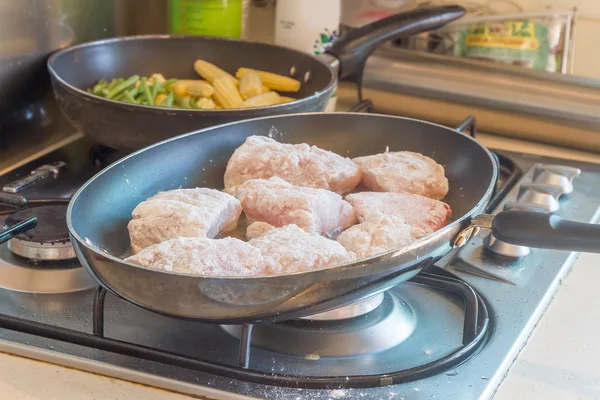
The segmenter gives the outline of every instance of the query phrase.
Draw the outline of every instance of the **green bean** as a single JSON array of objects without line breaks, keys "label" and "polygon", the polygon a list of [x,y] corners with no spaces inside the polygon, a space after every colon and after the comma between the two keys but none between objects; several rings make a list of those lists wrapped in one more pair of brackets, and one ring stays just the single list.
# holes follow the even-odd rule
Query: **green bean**
[{"label": "green bean", "polygon": [[139,75],[134,75],[132,76],[126,80],[118,84],[112,89],[110,91],[107,95],[107,98],[111,99],[118,94],[123,91],[130,88],[133,85],[139,80]]},{"label": "green bean", "polygon": [[142,88],[143,92],[143,97],[147,104],[150,105],[154,105],[154,102],[147,84],[147,80],[144,76],[144,78],[142,78],[140,87]]},{"label": "green bean", "polygon": [[171,92],[169,92],[165,105],[167,107],[172,107],[172,106],[174,99],[174,94]]},{"label": "green bean", "polygon": [[101,88],[100,94],[105,97],[107,97],[109,93],[109,92],[108,88],[103,88],[102,90]]},{"label": "green bean", "polygon": [[187,103],[185,99],[180,96],[176,95],[174,95],[175,102],[183,108],[189,109],[190,108],[191,108],[189,104]]},{"label": "green bean", "polygon": [[191,98],[189,104],[190,104],[192,108],[196,109],[200,109],[201,108],[197,105],[197,101],[193,98]]},{"label": "green bean", "polygon": [[154,99],[155,99],[159,89],[161,85],[155,78],[153,81],[151,96],[153,100],[153,105],[154,103]]},{"label": "green bean", "polygon": [[135,103],[135,99],[131,95],[129,92],[125,91],[124,94],[124,100],[131,103]]},{"label": "green bean", "polygon": [[165,81],[164,86],[168,92],[169,90],[170,92],[170,86],[178,80],[174,78],[173,78]]},{"label": "green bean", "polygon": [[93,95],[93,91],[89,88],[86,89],[86,90],[88,93],[92,93]]},{"label": "green bean", "polygon": [[[127,97],[131,97],[132,100],[135,100],[135,98],[138,93],[139,89],[134,87],[134,88],[131,89],[127,91],[127,90],[122,92],[113,99],[119,101],[124,99],[126,96],[126,93],[130,94]],[[129,101],[132,102],[134,101]]]},{"label": "green bean", "polygon": [[129,90],[128,89],[128,93],[134,98],[138,96],[139,92],[139,88],[133,87],[135,88],[133,88]]},{"label": "green bean", "polygon": [[114,78],[113,78],[111,82],[109,83],[107,88],[109,91],[113,89],[117,84],[118,86],[118,79]]},{"label": "green bean", "polygon": [[92,92],[97,95],[100,95],[102,90],[102,89],[106,88],[107,84],[107,83],[100,81],[93,87]]}]

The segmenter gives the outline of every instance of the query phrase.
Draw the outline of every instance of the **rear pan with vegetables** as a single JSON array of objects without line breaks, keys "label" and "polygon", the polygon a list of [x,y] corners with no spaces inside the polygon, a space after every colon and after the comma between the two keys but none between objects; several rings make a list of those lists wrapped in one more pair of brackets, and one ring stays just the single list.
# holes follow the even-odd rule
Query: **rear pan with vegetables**
[{"label": "rear pan with vegetables", "polygon": [[154,73],[150,78],[134,75],[126,79],[120,78],[114,78],[109,82],[103,79],[87,90],[88,93],[94,94],[105,98],[128,103],[172,108],[195,109],[236,109],[262,107],[290,102],[296,99],[280,95],[277,91],[299,92],[301,84],[298,80],[272,73],[245,68],[239,68],[235,77],[216,66],[204,60],[195,60],[194,69],[202,79],[178,79],[174,78],[166,79],[161,73]]},{"label": "rear pan with vegetables", "polygon": [[[280,114],[323,111],[332,95],[337,78],[355,80],[362,72],[365,60],[380,42],[399,36],[406,36],[438,28],[464,15],[465,10],[458,6],[444,6],[416,10],[395,15],[358,29],[336,41],[328,52],[317,57],[286,48],[266,44],[207,37],[147,36],[119,38],[79,45],[62,50],[50,57],[48,65],[56,98],[63,112],[80,131],[98,143],[122,150],[135,150],[182,133],[248,118]],[[165,79],[198,80],[199,76],[193,67],[196,60],[203,60],[232,75],[243,74],[243,67],[293,78],[302,84],[297,92],[287,92],[289,86],[278,88],[273,86],[268,89],[297,100],[271,104],[274,95],[266,102],[250,107],[241,107],[232,87],[224,80],[222,91],[216,88],[210,77],[204,76],[215,89],[215,94],[223,93],[222,101],[233,108],[227,108],[211,95],[215,107],[211,109],[207,100],[198,101],[202,96],[193,98],[197,109],[189,102],[193,96],[176,101],[174,91],[172,107],[165,107],[170,92],[160,93],[161,89],[148,84],[153,74],[161,74]],[[145,76],[150,96],[142,89],[128,86],[138,75],[140,81]],[[94,87],[103,79],[108,87],[113,79],[124,79],[105,93],[101,86],[94,95]],[[115,90],[116,85],[126,86],[131,97],[115,99],[124,92]],[[160,104],[156,106],[156,97],[160,94],[168,96],[159,98]],[[270,85],[264,74],[261,78],[263,84]]]}]

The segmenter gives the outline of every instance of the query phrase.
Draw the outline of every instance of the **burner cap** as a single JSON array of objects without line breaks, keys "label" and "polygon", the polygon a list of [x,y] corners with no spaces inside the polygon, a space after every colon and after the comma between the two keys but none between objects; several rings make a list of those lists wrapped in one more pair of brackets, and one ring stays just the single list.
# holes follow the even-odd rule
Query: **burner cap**
[{"label": "burner cap", "polygon": [[4,229],[32,217],[37,217],[38,223],[36,227],[15,237],[9,241],[8,246],[11,251],[20,256],[37,260],[61,260],[75,258],[75,252],[70,242],[66,220],[67,203],[63,205],[56,205],[27,208],[16,212],[7,217],[4,223]]},{"label": "burner cap", "polygon": [[68,230],[66,222],[66,216],[67,204],[63,205],[58,205],[27,208],[16,212],[7,217],[4,223],[4,228],[10,227],[31,217],[37,217],[38,223],[36,227],[26,232],[16,236],[16,238],[24,241],[28,241],[40,243],[63,243],[69,240]]}]

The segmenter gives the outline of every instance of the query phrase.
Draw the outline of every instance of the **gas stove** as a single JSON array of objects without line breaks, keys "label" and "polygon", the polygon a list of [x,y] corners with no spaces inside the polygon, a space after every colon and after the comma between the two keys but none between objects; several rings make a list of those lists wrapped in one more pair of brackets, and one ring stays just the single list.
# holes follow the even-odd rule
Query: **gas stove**
[{"label": "gas stove", "polygon": [[[298,320],[272,324],[222,326],[177,319],[148,312],[100,289],[70,253],[59,217],[64,211],[64,203],[86,180],[105,165],[123,154],[95,146],[85,138],[80,138],[0,177],[0,187],[24,198],[28,205],[16,213],[12,207],[0,208],[8,226],[32,216],[39,218],[37,228],[0,246],[0,351],[19,355],[211,399],[251,398],[286,399],[325,398],[403,399],[428,398],[484,399],[492,397],[578,254],[525,248],[501,243],[483,232],[438,262],[436,266],[386,292],[346,307]],[[600,200],[600,166],[509,152],[496,152],[502,172],[490,213],[509,208],[533,209],[580,221],[596,222]]]}]

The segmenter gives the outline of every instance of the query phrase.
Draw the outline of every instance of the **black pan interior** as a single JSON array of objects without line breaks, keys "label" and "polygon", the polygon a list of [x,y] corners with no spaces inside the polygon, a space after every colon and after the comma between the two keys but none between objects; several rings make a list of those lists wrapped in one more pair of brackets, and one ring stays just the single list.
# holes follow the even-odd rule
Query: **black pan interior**
[{"label": "black pan interior", "polygon": [[408,150],[419,152],[431,157],[444,166],[450,185],[450,192],[444,200],[451,206],[455,220],[468,213],[482,200],[494,180],[494,165],[489,153],[478,143],[466,136],[451,129],[415,120],[389,116],[358,114],[315,114],[279,116],[253,120],[217,127],[178,137],[146,149],[114,164],[91,180],[72,201],[71,222],[73,230],[80,239],[90,242],[118,257],[128,251],[129,239],[126,226],[133,209],[137,204],[158,192],[183,187],[208,187],[222,189],[223,176],[227,162],[233,152],[249,135],[269,135],[284,143],[308,143],[348,157],[355,157],[383,152],[389,146],[390,151]]},{"label": "black pan interior", "polygon": [[[115,39],[76,46],[61,53],[51,59],[50,66],[60,78],[70,85],[83,90],[91,86],[101,79],[126,78],[135,74],[149,76],[153,73],[162,73],[166,78],[201,79],[193,69],[193,62],[199,58],[211,62],[233,75],[240,66],[258,69],[289,76],[293,66],[295,78],[303,82],[300,92],[293,94],[294,98],[306,97],[324,89],[332,82],[333,74],[329,68],[314,57],[292,50],[266,44],[207,37],[147,36],[122,39]],[[305,84],[303,78],[308,71],[311,79]]]}]

